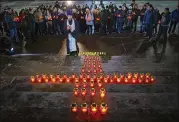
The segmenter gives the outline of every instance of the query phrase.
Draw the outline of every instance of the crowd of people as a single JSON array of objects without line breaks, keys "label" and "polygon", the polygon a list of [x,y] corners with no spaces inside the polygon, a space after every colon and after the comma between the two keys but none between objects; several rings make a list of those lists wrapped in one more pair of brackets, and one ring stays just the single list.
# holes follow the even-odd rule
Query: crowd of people
[{"label": "crowd of people", "polygon": [[165,8],[161,13],[157,8],[154,8],[152,4],[148,3],[143,5],[142,9],[139,9],[137,3],[133,0],[130,6],[128,6],[124,3],[123,5],[119,6],[114,5],[112,2],[108,5],[98,5],[100,6],[94,5],[90,6],[86,5],[81,6],[79,5],[71,5],[69,6],[64,3],[56,2],[54,6],[50,5],[48,6],[42,5],[36,8],[28,8],[22,9],[18,14],[14,9],[7,7],[1,12],[0,19],[0,32],[2,35],[5,33],[9,36],[11,41],[19,42],[20,38],[20,34],[23,34],[26,40],[31,39],[36,42],[38,35],[58,35],[65,34],[64,29],[64,23],[67,18],[67,11],[70,10],[72,11],[72,17],[78,22],[79,26],[79,33],[86,34],[90,35],[98,33],[103,34],[109,34],[114,32],[118,33],[129,32],[135,33],[137,31],[137,25],[140,20],[140,28],[139,33],[146,33],[145,36],[150,39],[154,33],[159,33],[159,36],[164,33],[164,37],[167,38],[167,33],[175,33],[176,27],[179,22],[179,6],[177,6],[175,10],[170,11],[169,8]]}]

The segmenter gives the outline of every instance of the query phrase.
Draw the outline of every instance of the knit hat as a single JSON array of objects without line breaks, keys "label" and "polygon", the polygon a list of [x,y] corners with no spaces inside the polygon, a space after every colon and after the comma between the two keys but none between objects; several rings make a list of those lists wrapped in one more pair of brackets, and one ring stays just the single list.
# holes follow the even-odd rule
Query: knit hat
[{"label": "knit hat", "polygon": [[67,10],[67,16],[72,15],[72,11],[71,10]]}]

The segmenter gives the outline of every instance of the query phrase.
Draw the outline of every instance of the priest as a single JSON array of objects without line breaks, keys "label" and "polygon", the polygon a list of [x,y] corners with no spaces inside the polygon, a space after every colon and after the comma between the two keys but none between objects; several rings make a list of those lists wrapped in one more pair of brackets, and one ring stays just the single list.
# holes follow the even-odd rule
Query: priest
[{"label": "priest", "polygon": [[67,38],[66,45],[67,43],[67,55],[76,56],[78,56],[79,50],[78,46],[77,45],[77,36],[79,28],[78,22],[72,17],[72,12],[71,10],[67,10],[67,19],[64,23],[64,28],[65,34]]}]

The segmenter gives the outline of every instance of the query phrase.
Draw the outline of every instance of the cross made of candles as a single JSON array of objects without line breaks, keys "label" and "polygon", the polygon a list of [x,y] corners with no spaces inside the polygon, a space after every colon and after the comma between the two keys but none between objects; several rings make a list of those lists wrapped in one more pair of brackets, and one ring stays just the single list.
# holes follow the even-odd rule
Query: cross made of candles
[{"label": "cross made of candles", "polygon": [[99,113],[103,115],[107,113],[108,109],[108,106],[104,100],[104,97],[105,99],[107,93],[105,88],[104,87],[105,84],[151,84],[155,82],[155,78],[148,73],[135,73],[119,74],[119,75],[116,73],[112,75],[106,74],[103,73],[103,70],[101,62],[100,57],[92,56],[85,56],[84,59],[84,64],[82,68],[81,67],[81,71],[80,75],[73,74],[69,76],[66,74],[61,75],[61,74],[52,75],[52,74],[48,75],[44,74],[40,75],[38,74],[35,76],[31,76],[30,79],[32,83],[50,83],[55,84],[72,83],[74,86],[73,92],[73,96],[76,98],[84,98],[88,96],[97,98],[102,99],[101,103],[97,104],[97,102],[93,101],[90,103],[86,103],[84,99],[83,99],[81,104],[80,102],[80,105],[75,102],[72,103],[70,108],[73,113],[81,112],[83,113],[94,114]]}]

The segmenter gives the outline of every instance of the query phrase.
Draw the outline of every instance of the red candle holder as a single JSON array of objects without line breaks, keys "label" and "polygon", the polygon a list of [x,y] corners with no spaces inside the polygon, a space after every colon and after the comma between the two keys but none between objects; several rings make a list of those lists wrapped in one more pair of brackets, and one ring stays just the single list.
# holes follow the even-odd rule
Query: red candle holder
[{"label": "red candle holder", "polygon": [[96,114],[97,112],[97,104],[96,103],[92,103],[91,106],[91,110],[92,114]]},{"label": "red candle holder", "polygon": [[82,96],[86,96],[87,90],[86,92],[86,88],[82,88],[81,91]]},{"label": "red candle holder", "polygon": [[88,111],[88,105],[85,103],[84,102],[81,106],[81,110],[83,113],[87,113]]},{"label": "red candle holder", "polygon": [[79,89],[78,88],[74,88],[73,92],[74,94],[74,96],[78,96],[79,94]]},{"label": "red candle holder", "polygon": [[56,82],[56,78],[54,77],[50,79],[52,80],[51,81],[54,83]]},{"label": "red candle holder", "polygon": [[100,105],[100,111],[102,115],[106,114],[108,109],[108,108],[107,104],[103,103]]},{"label": "red candle holder", "polygon": [[108,83],[109,79],[108,78],[104,78],[104,82],[107,83]]},{"label": "red candle holder", "polygon": [[117,83],[121,83],[121,78],[119,78],[121,77],[117,78]]},{"label": "red candle holder", "polygon": [[78,111],[78,108],[76,103],[72,103],[71,106],[71,111],[75,113]]},{"label": "red candle holder", "polygon": [[106,93],[105,89],[103,88],[101,88],[100,91],[100,98],[104,98]]},{"label": "red candle holder", "polygon": [[85,72],[84,68],[82,68],[81,71],[83,74]]},{"label": "red candle holder", "polygon": [[86,88],[87,84],[86,80],[84,81],[83,82],[83,87]]},{"label": "red candle holder", "polygon": [[145,83],[149,83],[150,82],[150,78],[146,78],[145,81]]},{"label": "red candle holder", "polygon": [[94,81],[90,81],[90,87],[94,87]]},{"label": "red candle holder", "polygon": [[127,77],[125,77],[124,80],[125,83],[128,83],[129,82],[129,78]]},{"label": "red candle holder", "polygon": [[102,87],[102,82],[100,81],[98,81],[98,87]]},{"label": "red candle holder", "polygon": [[49,78],[47,76],[44,81],[47,83],[49,82]]},{"label": "red candle holder", "polygon": [[125,75],[124,74],[120,74],[120,78],[123,79]]},{"label": "red candle holder", "polygon": [[94,88],[91,88],[90,90],[91,96],[95,96],[96,93]]},{"label": "red candle holder", "polygon": [[74,73],[72,76],[72,79],[75,79],[76,77],[76,75]]},{"label": "red candle holder", "polygon": [[40,78],[37,78],[38,83],[41,83],[42,81],[43,80],[39,77]]},{"label": "red candle holder", "polygon": [[150,74],[148,73],[146,73],[145,77],[148,78],[150,78]]},{"label": "red candle holder", "polygon": [[140,79],[141,77],[143,79],[145,77],[143,73],[141,73],[140,75]]},{"label": "red candle holder", "polygon": [[137,81],[137,78],[133,77],[132,79],[132,83],[134,83],[134,85]]},{"label": "red candle holder", "polygon": [[141,83],[139,84],[143,83],[143,78],[138,78],[138,83]]},{"label": "red candle holder", "polygon": [[132,73],[128,73],[128,77],[127,75],[128,79],[128,80],[132,79]]},{"label": "red candle holder", "polygon": [[151,76],[151,82],[154,82],[155,81],[155,77]]},{"label": "red candle holder", "polygon": [[134,78],[138,78],[139,74],[138,73],[134,73]]},{"label": "red candle holder", "polygon": [[31,76],[30,79],[33,84],[35,81],[35,77],[33,76]]},{"label": "red candle holder", "polygon": [[79,85],[79,81],[75,81],[75,87],[77,87],[78,89]]}]

